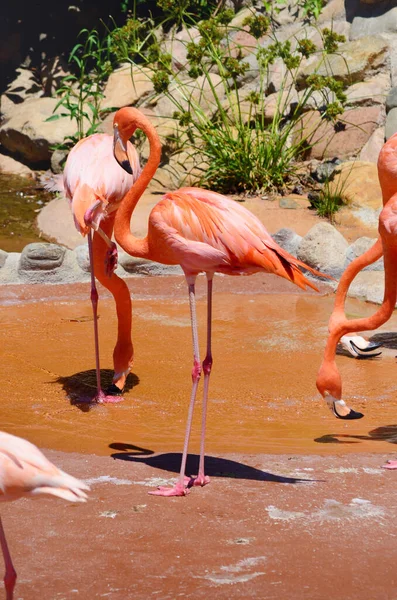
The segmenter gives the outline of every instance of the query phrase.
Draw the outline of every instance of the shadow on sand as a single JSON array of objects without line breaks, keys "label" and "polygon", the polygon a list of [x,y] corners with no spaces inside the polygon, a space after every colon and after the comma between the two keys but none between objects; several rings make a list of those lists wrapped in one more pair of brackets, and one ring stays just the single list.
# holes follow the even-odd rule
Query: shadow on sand
[{"label": "shadow on sand", "polygon": [[[227,478],[294,484],[313,480],[281,476],[266,472],[251,466],[243,464],[233,460],[210,456],[205,456],[205,474],[211,477],[222,477]],[[172,453],[156,454],[152,451],[128,444],[122,443],[111,443],[108,448],[120,451],[111,455],[113,459],[143,463],[151,467],[172,473],[179,474],[180,470],[182,453]],[[187,459],[186,474],[190,476],[198,474],[199,455],[189,454]]]},{"label": "shadow on sand", "polygon": [[387,426],[382,426],[368,432],[368,435],[331,434],[327,434],[318,438],[313,440],[318,443],[349,444],[359,443],[362,441],[385,441],[393,444],[397,444],[397,425],[389,425]]},{"label": "shadow on sand", "polygon": [[[87,412],[97,405],[90,403],[95,397],[97,391],[96,380],[96,372],[94,368],[86,371],[82,371],[66,377],[59,377],[55,383],[60,383],[70,401],[70,404],[77,407],[83,412]],[[106,390],[112,382],[113,370],[107,369],[101,369],[101,381],[103,390]],[[128,392],[141,382],[136,374],[130,373],[127,378],[126,384],[124,388],[124,392]]]}]

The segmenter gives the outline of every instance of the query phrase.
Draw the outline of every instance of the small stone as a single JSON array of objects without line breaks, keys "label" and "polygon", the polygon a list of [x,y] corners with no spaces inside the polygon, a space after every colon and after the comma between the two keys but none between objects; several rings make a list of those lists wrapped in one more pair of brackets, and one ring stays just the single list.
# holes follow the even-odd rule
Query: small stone
[{"label": "small stone", "polygon": [[21,254],[19,266],[19,270],[51,270],[61,266],[63,261],[66,249],[55,244],[45,243],[31,243],[24,248]]},{"label": "small stone", "polygon": [[333,158],[333,159],[319,164],[311,173],[311,176],[318,182],[322,183],[330,179],[337,166],[343,161],[337,158]]},{"label": "small stone", "polygon": [[280,208],[289,209],[297,209],[299,208],[299,204],[293,199],[288,197],[284,197],[279,200],[279,204]]}]

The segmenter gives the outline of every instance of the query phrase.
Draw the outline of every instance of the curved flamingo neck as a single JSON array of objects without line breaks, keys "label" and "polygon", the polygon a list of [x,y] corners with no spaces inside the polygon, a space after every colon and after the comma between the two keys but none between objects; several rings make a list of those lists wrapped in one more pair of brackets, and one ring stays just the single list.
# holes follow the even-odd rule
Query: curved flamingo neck
[{"label": "curved flamingo neck", "polygon": [[159,137],[153,125],[141,114],[139,119],[133,117],[137,128],[141,129],[148,138],[150,146],[150,154],[147,162],[140,176],[124,197],[116,214],[114,232],[116,240],[125,251],[129,254],[136,257],[147,258],[149,254],[148,236],[142,239],[137,238],[131,233],[130,226],[131,216],[140,198],[148,186],[156,171],[160,162],[161,154],[161,145]]}]

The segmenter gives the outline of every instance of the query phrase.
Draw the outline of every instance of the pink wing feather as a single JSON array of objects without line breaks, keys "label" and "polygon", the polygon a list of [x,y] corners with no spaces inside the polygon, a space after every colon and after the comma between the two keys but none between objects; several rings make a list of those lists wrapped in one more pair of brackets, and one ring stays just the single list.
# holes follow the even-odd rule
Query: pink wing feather
[{"label": "pink wing feather", "polygon": [[319,273],[284,251],[271,237],[261,222],[250,212],[240,204],[220,194],[197,188],[183,188],[178,191],[167,193],[151,212],[149,226],[161,244],[161,237],[168,242],[164,246],[169,246],[174,254],[174,262],[179,263],[186,272],[217,271],[229,274],[247,274],[263,270],[274,273],[288,279],[301,287],[309,286],[316,289],[314,285],[304,277],[299,268],[303,267],[318,275]]}]

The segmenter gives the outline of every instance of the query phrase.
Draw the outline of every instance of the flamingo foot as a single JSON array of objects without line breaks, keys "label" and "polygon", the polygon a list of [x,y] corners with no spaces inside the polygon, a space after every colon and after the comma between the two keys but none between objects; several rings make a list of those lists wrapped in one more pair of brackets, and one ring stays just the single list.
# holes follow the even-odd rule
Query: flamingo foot
[{"label": "flamingo foot", "polygon": [[192,477],[189,482],[189,487],[193,487],[200,486],[202,487],[210,483],[210,479],[209,476],[201,475],[200,474],[196,477]]},{"label": "flamingo foot", "polygon": [[105,260],[105,271],[107,276],[110,278],[117,267],[118,261],[118,253],[116,245],[113,241],[111,244],[106,253]]},{"label": "flamingo foot", "polygon": [[397,460],[388,460],[386,464],[382,465],[383,466],[381,467],[389,470],[393,470],[397,469]]},{"label": "flamingo foot", "polygon": [[189,489],[179,482],[172,488],[169,488],[165,486],[160,486],[155,490],[149,492],[150,495],[154,495],[166,497],[177,496],[185,496],[189,493]]},{"label": "flamingo foot", "polygon": [[101,389],[101,392],[95,396],[85,397],[87,396],[80,397],[74,400],[72,404],[89,404],[93,406],[101,404],[112,404],[121,402],[125,399],[121,396],[111,395],[105,394]]},{"label": "flamingo foot", "polygon": [[[99,394],[95,397],[94,402],[98,404],[105,404],[109,403],[110,404],[122,402],[124,399],[122,396],[113,394],[106,393],[106,394],[101,390]],[[119,390],[120,392],[121,394],[121,390]]]}]

